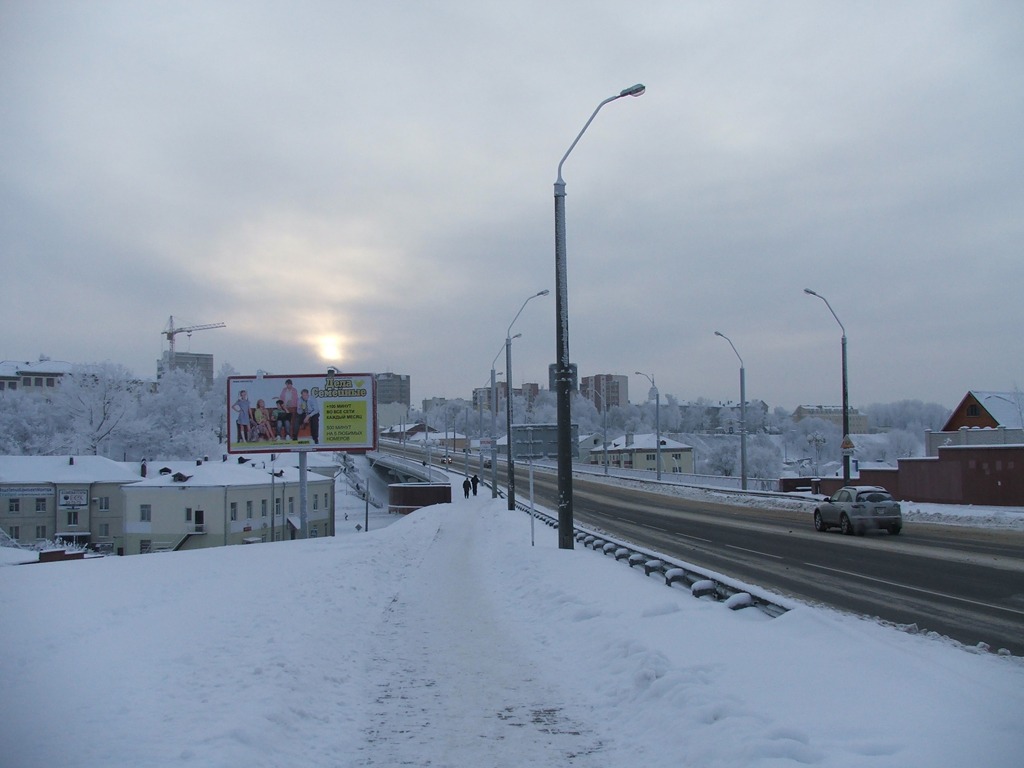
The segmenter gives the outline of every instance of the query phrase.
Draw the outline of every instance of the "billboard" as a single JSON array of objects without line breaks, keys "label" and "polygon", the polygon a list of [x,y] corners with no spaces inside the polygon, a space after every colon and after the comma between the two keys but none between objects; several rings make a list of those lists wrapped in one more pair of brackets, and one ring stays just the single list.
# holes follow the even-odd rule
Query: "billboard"
[{"label": "billboard", "polygon": [[377,449],[376,391],[374,374],[365,373],[332,373],[315,375],[230,376],[227,383],[228,453],[283,452],[305,450],[328,451],[367,451]]}]

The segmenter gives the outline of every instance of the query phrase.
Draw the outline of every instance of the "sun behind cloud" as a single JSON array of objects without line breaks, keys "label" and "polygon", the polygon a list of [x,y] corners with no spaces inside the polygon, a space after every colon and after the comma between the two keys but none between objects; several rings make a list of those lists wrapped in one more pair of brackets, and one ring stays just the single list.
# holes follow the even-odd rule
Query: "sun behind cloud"
[{"label": "sun behind cloud", "polygon": [[342,355],[342,350],[341,341],[337,336],[331,335],[320,336],[316,341],[319,356],[323,360],[329,362],[339,362]]}]

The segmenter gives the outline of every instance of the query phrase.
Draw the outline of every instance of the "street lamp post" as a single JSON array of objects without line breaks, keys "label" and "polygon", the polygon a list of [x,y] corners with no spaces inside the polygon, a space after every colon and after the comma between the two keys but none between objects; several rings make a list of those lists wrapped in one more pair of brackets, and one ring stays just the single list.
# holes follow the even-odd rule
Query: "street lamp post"
[{"label": "street lamp post", "polygon": [[526,299],[508,327],[505,341],[506,363],[506,382],[508,390],[506,404],[507,428],[506,450],[507,470],[507,488],[508,510],[515,510],[515,477],[512,447],[513,402],[512,393],[512,381],[511,330],[516,321],[529,302],[535,298],[548,295],[551,291],[544,289]]},{"label": "street lamp post", "polygon": [[820,298],[826,305],[840,327],[842,332],[841,343],[842,365],[842,404],[843,438],[842,452],[843,456],[843,469],[844,485],[849,485],[851,476],[850,465],[850,452],[852,448],[852,443],[850,437],[849,412],[847,350],[847,337],[845,328],[826,298],[813,290],[805,288],[804,293]]},{"label": "street lamp post", "polygon": [[661,450],[660,427],[660,393],[655,383],[654,376],[636,370],[635,375],[641,375],[648,379],[651,383],[652,390],[654,393],[656,404],[655,418],[656,424],[656,451],[657,473],[657,479],[661,481]]},{"label": "street lamp post", "polygon": [[740,362],[740,404],[741,414],[740,418],[741,456],[741,490],[747,490],[746,422],[745,370],[743,361],[731,339],[719,331],[714,331],[715,335],[724,339],[729,343]]},{"label": "street lamp post", "polygon": [[503,348],[500,348],[493,360],[490,372],[491,418],[491,429],[490,433],[491,441],[491,477],[492,499],[497,497],[498,493],[497,486],[497,466],[496,431],[497,398],[496,377],[495,366],[497,359],[501,354]]},{"label": "street lamp post", "polygon": [[573,372],[569,357],[566,247],[565,220],[565,183],[562,177],[562,166],[600,110],[607,103],[626,96],[641,96],[645,91],[645,85],[636,84],[600,102],[559,162],[554,189],[556,299],[556,368],[555,372],[556,394],[558,514],[558,533],[559,549],[574,549],[573,520],[571,394]]}]

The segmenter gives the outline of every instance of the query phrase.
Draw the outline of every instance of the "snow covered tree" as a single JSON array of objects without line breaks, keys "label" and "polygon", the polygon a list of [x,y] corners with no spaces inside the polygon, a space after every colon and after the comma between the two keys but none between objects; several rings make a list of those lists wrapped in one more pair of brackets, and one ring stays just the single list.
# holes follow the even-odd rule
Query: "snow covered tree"
[{"label": "snow covered tree", "polygon": [[711,448],[705,459],[705,467],[710,474],[726,476],[733,476],[738,474],[739,460],[738,445],[730,441],[723,441]]},{"label": "snow covered tree", "polygon": [[134,456],[141,457],[158,456],[171,459],[185,459],[205,455],[217,444],[216,422],[210,422],[205,416],[201,383],[191,370],[171,370],[162,377],[158,389],[141,397],[135,431],[124,440]]},{"label": "snow covered tree", "polygon": [[63,377],[50,402],[53,414],[57,419],[57,427],[38,447],[40,453],[98,454],[101,442],[126,436],[133,426],[143,385],[123,365],[106,362],[97,364],[74,366],[69,374]]}]

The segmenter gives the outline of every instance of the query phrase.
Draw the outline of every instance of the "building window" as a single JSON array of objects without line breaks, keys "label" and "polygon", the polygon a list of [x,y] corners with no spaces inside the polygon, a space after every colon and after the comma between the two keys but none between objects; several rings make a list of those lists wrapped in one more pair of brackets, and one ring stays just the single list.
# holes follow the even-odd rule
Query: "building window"
[{"label": "building window", "polygon": [[52,377],[47,377],[46,380],[46,386],[49,388],[53,388],[55,385],[55,379]]},{"label": "building window", "polygon": [[266,499],[261,499],[261,517],[266,518],[268,514],[268,504]]},{"label": "building window", "polygon": [[313,525],[310,530],[309,534],[310,538],[317,538],[318,536],[318,530],[317,525]]},{"label": "building window", "polygon": [[31,387],[31,377],[25,376],[22,380],[22,385],[26,387]]},{"label": "building window", "polygon": [[230,502],[230,521],[237,521],[238,517],[238,506],[237,502]]},{"label": "building window", "polygon": [[152,512],[151,504],[140,504],[140,516],[139,518],[141,522],[151,522],[151,518]]},{"label": "building window", "polygon": [[79,511],[76,509],[72,509],[67,511],[67,526],[77,526],[79,523]]},{"label": "building window", "polygon": [[43,385],[43,377],[35,377],[34,380],[34,385],[37,387],[42,387]]},{"label": "building window", "polygon": [[10,537],[15,540],[19,539],[20,535],[20,526],[9,526],[8,529]]},{"label": "building window", "polygon": [[246,500],[246,519],[253,519],[253,500]]},{"label": "building window", "polygon": [[146,554],[152,552],[152,541],[148,539],[141,539],[140,542],[140,554]]},{"label": "building window", "polygon": [[976,404],[968,404],[966,411],[966,415],[969,417],[980,417],[980,407]]},{"label": "building window", "polygon": [[313,500],[312,508],[314,511],[318,510],[319,496],[318,494],[313,494],[312,502]]},{"label": "building window", "polygon": [[45,525],[36,525],[36,539],[46,539],[47,535],[46,530],[47,530]]},{"label": "building window", "polygon": [[9,513],[16,513],[20,512],[20,498],[11,498],[9,500],[8,509]]},{"label": "building window", "polygon": [[274,498],[274,512],[275,516],[280,516],[282,507],[282,500],[278,498]]},{"label": "building window", "polygon": [[35,512],[47,512],[47,502],[45,498],[35,498]]},{"label": "building window", "polygon": [[185,513],[186,522],[191,522],[193,514],[192,513],[192,508],[186,508]]},{"label": "building window", "polygon": [[293,515],[295,510],[294,509],[294,497],[288,497],[288,514]]},{"label": "building window", "polygon": [[324,508],[326,511],[329,507],[329,493],[325,491],[324,496]]},{"label": "building window", "polygon": [[101,496],[103,497],[98,497],[98,510],[102,512],[110,512],[110,498],[106,496]]},{"label": "building window", "polygon": [[101,523],[99,526],[99,532],[101,536],[105,537],[109,537],[110,533],[110,527],[109,523]]}]

